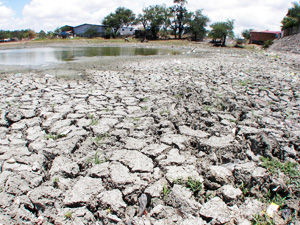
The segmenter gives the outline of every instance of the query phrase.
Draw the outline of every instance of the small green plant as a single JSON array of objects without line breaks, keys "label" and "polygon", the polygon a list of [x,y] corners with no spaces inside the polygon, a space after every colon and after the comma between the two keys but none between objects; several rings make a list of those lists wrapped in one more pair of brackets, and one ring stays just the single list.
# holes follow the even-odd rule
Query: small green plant
[{"label": "small green plant", "polygon": [[160,111],[160,115],[166,114],[170,114],[170,111],[168,110],[162,110],[164,111]]},{"label": "small green plant", "polygon": [[96,119],[95,118],[93,114],[89,114],[88,116],[91,120],[90,125],[93,126],[98,124],[100,122]]},{"label": "small green plant", "polygon": [[104,160],[100,159],[100,157],[98,151],[96,151],[93,157],[91,157],[88,161],[93,163],[96,164],[101,164],[107,161],[106,157]]},{"label": "small green plant", "polygon": [[163,188],[163,197],[165,200],[168,196],[168,195],[171,190],[167,185],[164,185]]},{"label": "small green plant", "polygon": [[64,214],[65,218],[65,219],[70,220],[72,219],[72,212],[67,212]]},{"label": "small green plant", "polygon": [[145,111],[149,109],[148,108],[147,106],[143,106],[145,107],[141,107],[143,108],[141,109]]},{"label": "small green plant", "polygon": [[140,99],[141,102],[145,102],[149,100],[149,98],[147,97],[143,98]]},{"label": "small green plant", "polygon": [[199,191],[203,190],[202,189],[202,183],[198,180],[191,178],[193,177],[188,177],[188,179],[186,180],[182,179],[184,178],[179,178],[173,181],[174,183],[175,184],[184,185],[184,186],[192,191],[195,196]]},{"label": "small green plant", "polygon": [[214,108],[207,105],[205,107],[205,111],[210,112],[214,111]]},{"label": "small green plant", "polygon": [[234,119],[226,119],[229,121],[233,123],[237,123],[238,121]]},{"label": "small green plant", "polygon": [[105,108],[104,110],[105,112],[109,112],[111,110],[109,108]]},{"label": "small green plant", "polygon": [[195,194],[200,191],[201,191],[202,187],[202,183],[199,180],[193,179],[190,177],[188,177],[188,179],[186,183],[186,187],[190,189],[193,193],[194,194]]},{"label": "small green plant", "polygon": [[132,119],[136,122],[140,121],[140,118],[136,117]]},{"label": "small green plant", "polygon": [[94,139],[97,144],[101,144],[101,141],[105,138],[109,137],[110,135],[108,133],[104,132],[104,133],[100,135],[95,137],[95,139]]},{"label": "small green plant", "polygon": [[239,187],[242,191],[243,195],[245,196],[249,193],[249,189],[248,189],[246,184],[242,181],[242,182],[239,186]]},{"label": "small green plant", "polygon": [[268,87],[260,87],[260,90],[268,90],[270,88]]},{"label": "small green plant", "polygon": [[273,43],[273,41],[272,40],[268,40],[266,41],[265,41],[263,45],[263,49],[266,49],[270,47]]},{"label": "small green plant", "polygon": [[59,182],[59,178],[57,177],[56,176],[53,180],[53,184],[54,188],[58,188],[59,187],[58,182]]},{"label": "small green plant", "polygon": [[49,134],[44,137],[48,140],[51,139],[56,140],[61,138],[66,137],[66,134]]},{"label": "small green plant", "polygon": [[184,96],[182,94],[177,94],[173,96],[176,98],[180,99]]},{"label": "small green plant", "polygon": [[243,86],[247,86],[248,82],[247,84],[247,81],[240,81],[240,85]]},{"label": "small green plant", "polygon": [[275,223],[273,219],[266,215],[256,214],[253,217],[253,219],[251,221],[252,224],[255,225],[275,225]]}]

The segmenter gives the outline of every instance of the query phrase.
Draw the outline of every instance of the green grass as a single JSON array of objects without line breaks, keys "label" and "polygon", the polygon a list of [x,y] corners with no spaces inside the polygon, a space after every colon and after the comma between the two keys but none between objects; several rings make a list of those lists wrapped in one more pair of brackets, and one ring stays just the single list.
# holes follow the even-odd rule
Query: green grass
[{"label": "green grass", "polygon": [[275,225],[275,223],[273,219],[266,215],[255,214],[253,217],[253,219],[251,221],[252,224],[255,225]]},{"label": "green grass", "polygon": [[166,185],[164,185],[163,188],[163,198],[165,199],[168,197],[168,193],[169,194],[171,190],[170,187],[169,187]]},{"label": "green grass", "polygon": [[65,219],[70,220],[72,219],[72,212],[67,212],[64,214],[65,218]]},{"label": "green grass", "polygon": [[168,110],[162,110],[164,111],[160,111],[160,115],[166,114],[170,114],[170,111]]},{"label": "green grass", "polygon": [[111,136],[107,133],[105,131],[104,133],[100,135],[95,137],[95,139],[94,139],[97,144],[100,144],[103,139],[108,137]]},{"label": "green grass", "polygon": [[141,102],[145,102],[149,100],[149,98],[147,97],[143,98],[140,99]]},{"label": "green grass", "polygon": [[195,194],[200,191],[202,190],[202,184],[199,180],[193,179],[190,177],[188,177],[188,179],[186,183],[186,187],[192,191],[193,193],[194,194]]},{"label": "green grass", "polygon": [[107,159],[101,160],[103,159],[100,159],[98,151],[96,151],[93,157],[91,157],[88,161],[95,164],[101,164],[107,161]]},{"label": "green grass", "polygon": [[66,137],[66,134],[55,134],[57,135],[53,134],[49,134],[44,137],[48,140],[51,139],[56,140],[61,138]]},{"label": "green grass", "polygon": [[183,95],[181,94],[176,94],[178,95],[174,95],[174,97],[179,99],[183,97]]},{"label": "green grass", "polygon": [[59,178],[58,177],[54,177],[56,178],[53,178],[53,185],[56,189],[57,188],[59,187],[58,182],[59,182]]},{"label": "green grass", "polygon": [[133,121],[137,122],[140,121],[140,118],[136,117],[132,119],[134,120]]},{"label": "green grass", "polygon": [[242,183],[238,186],[240,190],[241,189],[242,192],[244,196],[247,196],[249,192],[249,189],[248,189],[246,184],[242,181]]},{"label": "green grass", "polygon": [[148,108],[147,106],[143,106],[145,107],[141,107],[143,108],[141,109],[145,111],[149,109]]},{"label": "green grass", "polygon": [[205,107],[205,111],[210,112],[212,112],[216,110],[212,107],[207,105]]},{"label": "green grass", "polygon": [[181,178],[179,178],[173,181],[175,185],[176,184],[179,184],[184,186],[192,191],[193,195],[197,195],[200,190],[201,192],[202,188],[202,183],[198,180],[191,178],[193,177],[189,177],[187,178],[189,179],[185,180]]},{"label": "green grass", "polygon": [[270,173],[274,174],[279,172],[280,171],[291,177],[300,177],[300,172],[297,168],[298,164],[297,163],[287,162],[283,164],[278,160],[269,158],[261,157],[260,159],[262,163],[262,166],[267,169]]},{"label": "green grass", "polygon": [[99,120],[95,119],[94,115],[93,114],[89,114],[88,116],[91,120],[89,125],[92,126],[94,126],[98,124],[99,122]]}]

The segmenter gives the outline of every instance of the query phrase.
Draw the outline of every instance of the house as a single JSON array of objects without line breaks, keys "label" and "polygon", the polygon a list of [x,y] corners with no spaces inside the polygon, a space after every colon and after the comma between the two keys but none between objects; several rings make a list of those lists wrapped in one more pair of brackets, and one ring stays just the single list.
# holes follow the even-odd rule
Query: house
[{"label": "house", "polygon": [[108,26],[102,25],[85,24],[84,24],[74,27],[74,35],[81,37],[84,37],[86,32],[91,29],[95,30],[98,34],[97,36],[100,37],[104,37],[105,35],[105,31],[107,27]]},{"label": "house", "polygon": [[280,31],[250,31],[250,44],[264,44],[265,41],[272,40],[279,38],[281,33]]}]

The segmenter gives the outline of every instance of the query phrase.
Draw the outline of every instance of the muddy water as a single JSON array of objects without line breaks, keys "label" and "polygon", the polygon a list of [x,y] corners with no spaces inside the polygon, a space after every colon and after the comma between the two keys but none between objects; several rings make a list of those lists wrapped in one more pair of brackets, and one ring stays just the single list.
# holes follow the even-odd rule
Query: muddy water
[{"label": "muddy water", "polygon": [[37,48],[9,49],[10,50],[0,50],[0,65],[22,65],[27,66],[36,65],[40,65],[52,63],[57,63],[69,61],[73,61],[80,58],[84,57],[107,56],[136,56],[140,55],[144,56],[151,55],[175,55],[179,52],[163,49],[145,48],[121,47],[39,47]]}]

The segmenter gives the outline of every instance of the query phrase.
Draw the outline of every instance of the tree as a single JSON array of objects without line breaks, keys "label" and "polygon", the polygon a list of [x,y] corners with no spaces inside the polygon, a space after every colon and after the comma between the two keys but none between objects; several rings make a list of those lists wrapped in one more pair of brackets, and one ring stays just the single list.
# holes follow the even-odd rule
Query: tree
[{"label": "tree", "polygon": [[92,26],[93,27],[89,27],[89,28],[85,30],[84,35],[85,37],[90,38],[97,37],[99,34],[96,28]]},{"label": "tree", "polygon": [[128,27],[130,25],[134,23],[135,19],[135,15],[132,11],[132,10],[124,8],[125,7],[120,7],[116,9],[115,13],[111,13],[107,16],[105,17],[103,21],[102,20],[103,25],[107,25],[112,31],[114,35],[116,35],[119,29],[124,26]]},{"label": "tree", "polygon": [[300,3],[294,2],[293,5],[294,5],[293,7],[288,9],[288,13],[287,14],[284,18],[281,23],[282,23],[282,29],[291,28],[289,27],[298,26],[300,25]]},{"label": "tree", "polygon": [[8,31],[0,30],[0,40],[2,40],[6,39],[11,38],[10,32]]},{"label": "tree", "polygon": [[209,22],[209,18],[203,15],[202,14],[202,10],[197,10],[192,16],[192,17],[189,23],[189,31],[191,32],[192,36],[192,40],[198,41],[198,38],[202,38],[206,35],[207,31],[205,27],[206,27],[208,22]]},{"label": "tree", "polygon": [[181,39],[184,29],[184,25],[190,22],[190,21],[192,14],[193,13],[188,12],[186,8],[185,9],[185,4],[187,4],[187,0],[174,0],[174,6],[170,7],[170,11],[172,16],[169,23],[171,28],[174,32],[175,34],[175,38],[177,38],[177,33],[179,37],[179,39]]},{"label": "tree", "polygon": [[221,43],[222,46],[226,46],[226,39],[228,36],[232,38],[234,37],[234,31],[233,33],[234,25],[234,20],[229,20],[226,22],[217,22],[211,25],[210,25],[212,29],[209,34],[209,36],[213,38],[214,40],[219,39],[220,39]]},{"label": "tree", "polygon": [[245,38],[243,39],[250,40],[251,36],[250,33],[252,29],[246,29],[242,31],[242,36]]},{"label": "tree", "polygon": [[26,29],[28,30],[25,30],[23,34],[23,38],[25,38],[32,39],[36,37],[36,33],[32,30],[30,29]]},{"label": "tree", "polygon": [[146,34],[146,30],[149,29],[153,35],[153,39],[157,39],[158,37],[158,33],[162,27],[166,27],[166,21],[168,17],[169,12],[165,5],[156,5],[154,6],[150,6],[146,8],[143,9],[143,13],[138,15],[137,22],[141,22],[143,26]]},{"label": "tree", "polygon": [[46,36],[46,34],[44,30],[41,30],[39,33],[38,37],[44,39]]}]

